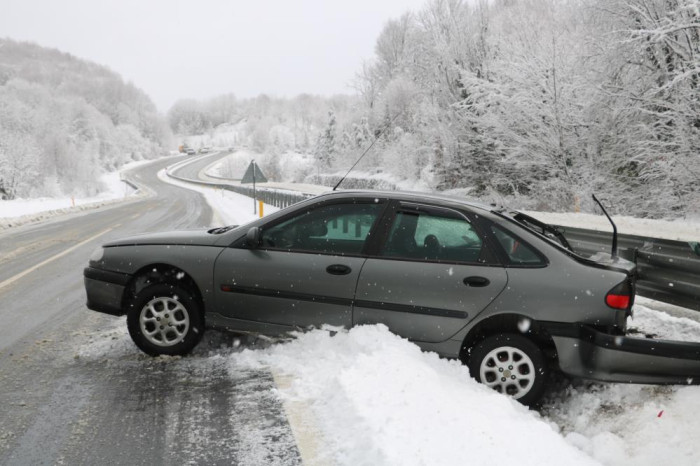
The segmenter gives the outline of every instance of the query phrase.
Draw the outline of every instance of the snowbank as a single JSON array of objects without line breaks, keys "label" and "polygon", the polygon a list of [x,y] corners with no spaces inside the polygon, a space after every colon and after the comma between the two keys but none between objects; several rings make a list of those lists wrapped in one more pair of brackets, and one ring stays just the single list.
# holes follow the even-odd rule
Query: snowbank
[{"label": "snowbank", "polygon": [[[363,326],[333,334],[323,329],[300,335],[296,340],[251,351],[251,341],[236,339],[227,345],[219,333],[209,331],[189,358],[162,358],[163,362],[180,365],[191,364],[206,372],[226,360],[232,379],[245,370],[272,370],[279,379],[286,375],[289,383],[275,392],[287,402],[301,404],[306,429],[313,431],[316,455],[309,464],[366,465],[412,465],[493,464],[504,456],[520,464],[546,466],[601,464],[608,466],[649,466],[663,464],[690,466],[700,465],[700,450],[695,446],[700,428],[700,387],[580,383],[553,391],[539,415],[471,380],[466,368],[456,362],[444,360],[431,353],[422,353],[417,346],[390,333],[384,326]],[[124,359],[148,360],[130,340],[123,317],[109,322],[97,334],[83,335],[75,357],[89,361]],[[635,307],[634,326],[664,338],[700,341],[700,322],[652,310],[653,300]]]},{"label": "snowbank", "polygon": [[129,163],[118,171],[105,174],[100,177],[100,181],[104,187],[103,191],[95,197],[76,198],[68,196],[49,198],[23,199],[16,199],[9,201],[0,201],[0,230],[11,227],[15,227],[27,223],[34,222],[73,212],[95,208],[108,204],[121,201],[139,193],[129,185],[121,180],[121,173],[137,166],[152,162],[152,160]]},{"label": "snowbank", "polygon": [[[697,439],[700,432],[700,419],[696,414],[700,406],[700,386],[661,386],[585,383],[578,386],[570,386],[562,391],[554,393],[546,403],[543,415],[559,427],[566,440],[605,465],[616,466],[649,466],[663,464],[692,466],[700,464],[700,451],[697,447]],[[634,317],[630,324],[644,333],[654,334],[664,339],[700,342],[700,323],[685,317],[678,317],[652,309],[656,302],[644,299],[644,305],[637,304],[634,308]]]},{"label": "snowbank", "polygon": [[247,351],[231,357],[231,371],[268,364],[273,371],[294,377],[290,389],[282,392],[282,396],[306,402],[319,422],[324,437],[320,461],[346,465],[423,465],[492,464],[499,457],[508,457],[523,465],[588,465],[596,464],[567,442],[534,412],[472,380],[467,369],[458,362],[439,359],[435,354],[421,352],[417,346],[390,333],[386,327],[380,325],[359,327],[335,333],[319,330],[300,335],[297,340],[259,351]]},{"label": "snowbank", "polygon": [[0,219],[4,219],[15,218],[47,211],[63,209],[89,204],[99,203],[107,200],[120,199],[129,195],[134,190],[120,180],[120,172],[114,172],[100,176],[100,182],[106,187],[99,195],[91,197],[81,198],[73,198],[69,196],[54,198],[18,199],[7,201],[0,201]]},{"label": "snowbank", "polygon": [[[334,334],[321,330],[304,334],[292,342],[257,351],[248,351],[230,356],[232,372],[244,367],[269,366],[273,372],[290,376],[292,384],[279,392],[284,398],[307,405],[321,433],[319,461],[334,464],[401,465],[482,464],[493,464],[497,457],[506,455],[521,464],[555,465],[600,464],[613,466],[670,464],[688,466],[700,465],[700,451],[696,447],[700,418],[695,414],[700,406],[700,387],[579,383],[554,392],[547,400],[541,416],[469,379],[468,370],[457,362],[443,360],[394,335],[381,325],[359,327]],[[685,317],[676,317],[650,308],[655,302],[646,299],[645,305],[636,305],[633,324],[643,332],[657,334],[659,338],[700,342],[700,323]]]}]

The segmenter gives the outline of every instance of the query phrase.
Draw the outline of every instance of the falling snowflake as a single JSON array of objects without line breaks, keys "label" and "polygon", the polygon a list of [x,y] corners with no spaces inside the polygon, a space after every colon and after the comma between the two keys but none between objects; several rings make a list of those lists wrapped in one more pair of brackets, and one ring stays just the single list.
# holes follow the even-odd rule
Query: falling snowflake
[{"label": "falling snowflake", "polygon": [[518,324],[518,329],[522,332],[520,333],[524,333],[528,332],[531,326],[531,320],[523,317],[519,319]]}]

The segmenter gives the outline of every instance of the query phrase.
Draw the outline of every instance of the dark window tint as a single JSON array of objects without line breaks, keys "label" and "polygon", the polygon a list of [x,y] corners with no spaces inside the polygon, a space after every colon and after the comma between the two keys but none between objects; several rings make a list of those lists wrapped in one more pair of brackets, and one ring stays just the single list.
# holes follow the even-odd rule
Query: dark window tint
[{"label": "dark window tint", "polygon": [[544,259],[529,246],[525,244],[519,239],[509,232],[494,225],[491,228],[496,238],[502,247],[512,264],[523,265],[544,265]]},{"label": "dark window tint", "polygon": [[310,210],[263,231],[262,238],[262,247],[298,251],[312,251],[330,254],[360,254],[374,222],[381,211],[383,205],[378,203],[366,204],[339,204],[329,205]]},{"label": "dark window tint", "polygon": [[467,220],[456,215],[444,215],[429,213],[399,212],[394,222],[387,242],[381,255],[389,257],[434,261],[457,262],[485,262],[482,258],[483,244],[482,240]]}]

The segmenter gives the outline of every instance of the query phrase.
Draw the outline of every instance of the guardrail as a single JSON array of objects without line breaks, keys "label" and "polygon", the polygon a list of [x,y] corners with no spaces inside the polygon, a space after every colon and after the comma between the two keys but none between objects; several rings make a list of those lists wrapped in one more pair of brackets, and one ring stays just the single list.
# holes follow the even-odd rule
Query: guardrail
[{"label": "guardrail", "polygon": [[124,176],[123,172],[120,176],[120,181],[132,188],[134,191],[138,191],[141,188],[131,180]]},{"label": "guardrail", "polygon": [[[264,188],[255,188],[255,198],[262,201],[267,204],[280,208],[284,208],[314,196],[313,195],[302,193],[296,193]],[[213,182],[198,180],[194,180],[176,175],[172,171],[168,171],[168,176],[181,181],[222,189],[244,195],[253,198],[253,190],[252,186],[248,186],[238,185],[221,182]]]},{"label": "guardrail", "polygon": [[[284,208],[314,196],[309,194],[297,193],[293,193],[282,191],[263,188],[255,188],[255,198],[262,201],[267,204],[280,208]],[[246,186],[240,186],[221,183],[217,186],[227,190],[250,197],[254,197],[253,188]]]},{"label": "guardrail", "polygon": [[[700,311],[700,247],[699,243],[677,241],[623,234],[618,234],[618,249],[620,257],[637,263],[637,293],[642,296],[668,303]],[[610,252],[612,241],[612,233],[562,226],[558,226],[575,251],[585,256],[600,252]]]}]

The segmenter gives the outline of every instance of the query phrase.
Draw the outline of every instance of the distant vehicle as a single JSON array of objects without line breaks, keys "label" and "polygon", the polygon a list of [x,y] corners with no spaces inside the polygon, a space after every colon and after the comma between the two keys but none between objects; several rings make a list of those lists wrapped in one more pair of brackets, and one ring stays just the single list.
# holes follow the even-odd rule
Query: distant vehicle
[{"label": "distant vehicle", "polygon": [[200,154],[205,154],[210,152],[211,150],[211,148],[209,147],[202,147],[204,148],[200,148],[199,151]]},{"label": "distant vehicle", "polygon": [[189,155],[196,155],[196,151],[194,149],[190,148],[186,149],[186,154]]},{"label": "distant vehicle", "polygon": [[636,265],[607,253],[588,259],[575,254],[557,229],[521,213],[436,195],[393,192],[342,191],[321,195],[245,225],[198,231],[142,235],[108,243],[94,253],[84,273],[88,309],[127,317],[128,330],[135,344],[148,355],[181,355],[190,352],[200,340],[206,326],[271,335],[324,326],[386,325],[391,331],[445,357],[461,359],[475,379],[530,406],[540,400],[552,369],[571,376],[604,381],[646,383],[700,383],[700,344],[672,342],[626,336],[627,318],[631,316],[635,293]]}]

